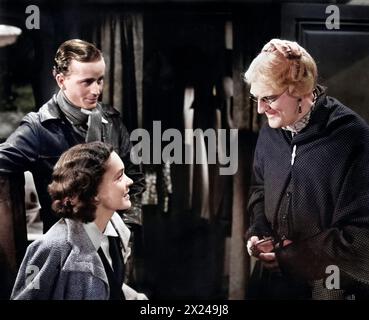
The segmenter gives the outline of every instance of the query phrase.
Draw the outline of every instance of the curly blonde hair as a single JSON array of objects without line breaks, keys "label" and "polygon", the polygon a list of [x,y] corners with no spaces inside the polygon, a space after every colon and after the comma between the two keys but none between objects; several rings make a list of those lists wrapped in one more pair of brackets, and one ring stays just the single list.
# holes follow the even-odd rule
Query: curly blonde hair
[{"label": "curly blonde hair", "polygon": [[260,82],[278,92],[288,89],[289,94],[293,96],[303,96],[313,91],[316,86],[318,74],[316,63],[309,53],[305,49],[295,42],[278,39],[271,39],[263,48],[257,57],[253,60],[245,74],[245,79],[248,84]]}]

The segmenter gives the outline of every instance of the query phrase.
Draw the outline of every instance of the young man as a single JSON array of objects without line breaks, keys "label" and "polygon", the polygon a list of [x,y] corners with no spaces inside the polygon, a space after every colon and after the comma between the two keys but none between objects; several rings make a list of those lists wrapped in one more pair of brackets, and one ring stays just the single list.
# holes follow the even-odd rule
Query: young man
[{"label": "young man", "polygon": [[15,196],[14,192],[19,190],[19,182],[16,187],[14,180],[15,176],[22,177],[23,171],[32,171],[41,206],[41,219],[44,221],[44,233],[58,220],[52,213],[50,196],[47,191],[47,187],[50,182],[53,168],[62,153],[73,146],[84,142],[99,141],[111,144],[116,152],[126,165],[126,173],[134,182],[130,189],[130,196],[132,203],[131,211],[124,214],[124,222],[141,225],[141,194],[144,189],[144,178],[139,166],[133,164],[130,160],[130,154],[131,146],[128,132],[118,111],[112,107],[99,103],[99,98],[102,93],[105,69],[105,64],[101,51],[91,44],[82,40],[74,39],[64,42],[57,50],[53,72],[57,83],[60,89],[53,97],[36,112],[32,112],[25,116],[19,127],[0,147],[0,184],[2,188],[0,195],[0,223],[1,227],[0,248],[0,263],[16,273],[16,266],[22,259],[25,247],[24,241],[25,237],[24,218],[19,212],[19,201],[23,196]]}]

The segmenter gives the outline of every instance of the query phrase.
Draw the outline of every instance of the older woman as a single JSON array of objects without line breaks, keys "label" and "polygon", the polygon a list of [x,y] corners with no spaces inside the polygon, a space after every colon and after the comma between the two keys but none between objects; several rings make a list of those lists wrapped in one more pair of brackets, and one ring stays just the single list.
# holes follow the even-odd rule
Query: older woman
[{"label": "older woman", "polygon": [[302,299],[360,298],[367,294],[369,278],[369,127],[362,118],[334,98],[327,96],[324,89],[317,84],[317,68],[314,59],[296,42],[274,39],[267,43],[251,64],[245,75],[246,80],[250,85],[251,99],[257,103],[258,113],[267,115],[267,123],[260,131],[254,157],[254,173],[248,209],[251,217],[249,230],[246,235],[248,252],[258,259],[250,281],[249,298]]},{"label": "older woman", "polygon": [[53,180],[49,187],[49,192],[53,201],[53,208],[55,212],[61,219],[40,239],[32,243],[28,248],[17,277],[12,294],[12,299],[80,299],[95,300],[146,299],[145,295],[141,294],[124,284],[125,264],[130,254],[128,244],[130,232],[119,215],[115,211],[130,208],[129,187],[133,181],[126,176],[123,162],[113,148],[100,142],[75,145],[63,154],[56,164],[52,176]]}]

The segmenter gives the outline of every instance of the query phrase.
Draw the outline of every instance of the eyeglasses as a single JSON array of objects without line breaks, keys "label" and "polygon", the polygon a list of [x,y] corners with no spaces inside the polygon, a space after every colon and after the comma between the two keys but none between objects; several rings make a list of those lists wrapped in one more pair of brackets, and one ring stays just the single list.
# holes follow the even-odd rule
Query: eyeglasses
[{"label": "eyeglasses", "polygon": [[[270,106],[271,104],[277,100],[284,94],[286,90],[279,95],[266,96],[261,98],[260,99],[263,102]],[[249,99],[253,101],[253,102],[258,103],[259,99],[259,98],[250,93]]]}]

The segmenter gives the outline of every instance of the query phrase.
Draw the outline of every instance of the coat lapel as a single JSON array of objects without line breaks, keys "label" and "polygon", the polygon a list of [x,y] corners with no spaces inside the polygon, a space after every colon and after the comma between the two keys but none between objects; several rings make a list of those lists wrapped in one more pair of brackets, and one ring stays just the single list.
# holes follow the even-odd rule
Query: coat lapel
[{"label": "coat lapel", "polygon": [[76,221],[69,219],[65,219],[67,226],[67,241],[72,245],[72,249],[66,260],[63,268],[65,271],[78,272],[90,272],[94,276],[100,278],[108,287],[108,280],[105,271],[104,267],[98,255],[96,250],[83,227],[82,222]]}]

